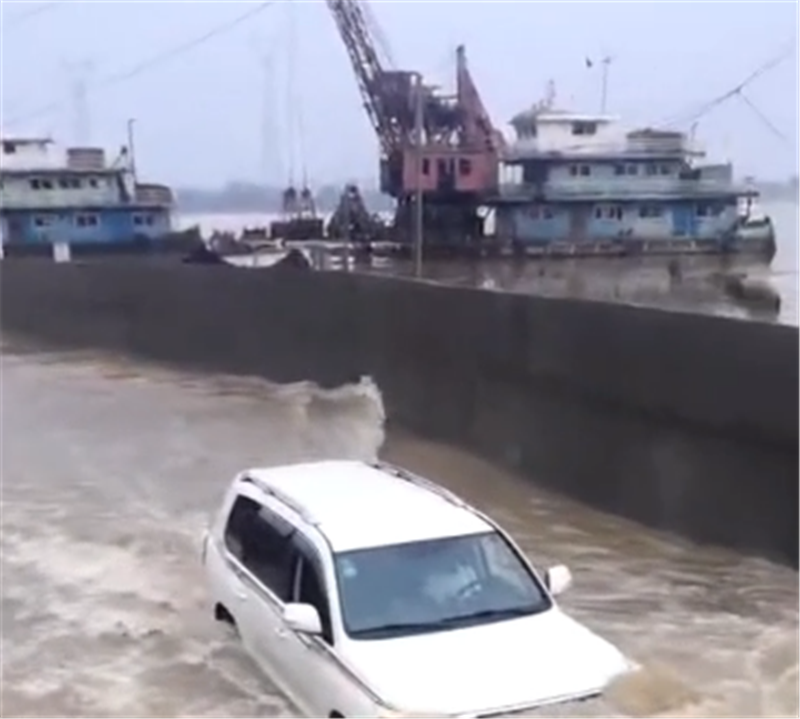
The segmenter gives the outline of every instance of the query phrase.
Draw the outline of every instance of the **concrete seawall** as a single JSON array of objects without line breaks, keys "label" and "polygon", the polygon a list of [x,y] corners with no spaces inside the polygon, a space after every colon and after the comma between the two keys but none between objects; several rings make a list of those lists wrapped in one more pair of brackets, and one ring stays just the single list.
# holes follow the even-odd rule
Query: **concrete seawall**
[{"label": "concrete seawall", "polygon": [[312,379],[330,386],[366,372],[374,376],[383,391],[390,419],[421,433],[465,446],[524,471],[536,480],[599,507],[697,539],[773,556],[798,565],[798,329],[598,303],[547,299],[355,275],[255,271],[141,260],[58,265],[43,260],[7,260],[2,267],[2,330],[29,334],[71,348],[105,348],[213,371],[262,375],[278,381]]}]

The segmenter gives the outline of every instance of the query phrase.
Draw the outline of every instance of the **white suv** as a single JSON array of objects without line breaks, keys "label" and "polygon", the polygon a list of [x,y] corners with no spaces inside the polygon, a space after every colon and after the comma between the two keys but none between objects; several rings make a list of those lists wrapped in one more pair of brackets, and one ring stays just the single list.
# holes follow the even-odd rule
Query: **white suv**
[{"label": "white suv", "polygon": [[567,567],[553,567],[541,579],[508,535],[482,514],[440,486],[388,464],[347,461],[328,461],[240,472],[229,489],[222,508],[204,540],[203,556],[216,618],[233,624],[253,657],[301,712],[311,717],[424,716],[497,716],[600,695],[610,681],[633,667],[615,647],[563,613],[552,598],[572,582]]}]

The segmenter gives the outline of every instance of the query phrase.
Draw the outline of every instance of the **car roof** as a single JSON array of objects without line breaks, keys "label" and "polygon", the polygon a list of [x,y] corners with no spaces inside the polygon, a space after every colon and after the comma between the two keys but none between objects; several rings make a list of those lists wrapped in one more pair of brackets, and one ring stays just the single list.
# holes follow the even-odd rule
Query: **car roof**
[{"label": "car roof", "polygon": [[325,536],[336,552],[473,534],[491,531],[491,525],[465,504],[442,495],[447,491],[427,488],[419,482],[413,482],[395,474],[392,468],[357,461],[333,460],[269,468],[250,469],[245,475],[274,489],[281,499],[286,498],[303,509],[313,523]]}]

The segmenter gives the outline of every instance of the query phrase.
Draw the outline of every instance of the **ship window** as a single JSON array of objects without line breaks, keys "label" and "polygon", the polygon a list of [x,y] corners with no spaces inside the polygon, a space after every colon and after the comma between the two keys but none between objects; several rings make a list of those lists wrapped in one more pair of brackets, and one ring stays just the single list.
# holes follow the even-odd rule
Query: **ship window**
[{"label": "ship window", "polygon": [[15,143],[6,141],[7,142],[3,142],[3,154],[12,154],[16,153],[17,148]]},{"label": "ship window", "polygon": [[583,136],[596,134],[597,130],[597,124],[593,122],[576,122],[572,124],[572,135],[581,135]]},{"label": "ship window", "polygon": [[38,179],[34,178],[29,181],[29,182],[31,189],[37,190],[41,188],[40,182]]},{"label": "ship window", "polygon": [[614,167],[614,174],[618,176],[624,175],[625,173],[625,166],[621,164],[615,164]]},{"label": "ship window", "polygon": [[464,176],[471,174],[472,168],[472,163],[470,159],[466,158],[459,158],[459,175]]},{"label": "ship window", "polygon": [[637,175],[638,173],[638,166],[634,164],[630,164],[626,166],[626,174],[629,175]]},{"label": "ship window", "polygon": [[595,207],[595,213],[594,211],[595,218],[600,219],[621,220],[623,215],[622,207],[618,205],[609,205],[607,206],[599,205]]},{"label": "ship window", "polygon": [[701,204],[697,206],[696,214],[700,217],[709,217],[716,216],[722,213],[722,208],[718,206],[711,204]]},{"label": "ship window", "polygon": [[662,208],[658,206],[654,205],[644,205],[640,207],[639,212],[640,217],[645,218],[654,218],[661,217],[663,213]]},{"label": "ship window", "polygon": [[646,166],[646,174],[650,176],[656,175],[658,172],[658,166],[654,164],[650,163],[649,162]]},{"label": "ship window", "polygon": [[52,225],[55,221],[55,217],[51,215],[39,215],[34,218],[34,225],[37,227],[47,227]]},{"label": "ship window", "polygon": [[98,217],[93,214],[80,214],[76,216],[76,224],[80,227],[86,227],[95,226],[99,224]]},{"label": "ship window", "polygon": [[64,178],[63,178],[58,181],[58,183],[60,188],[63,189],[68,189],[70,186],[69,180]]},{"label": "ship window", "polygon": [[98,182],[96,178],[89,178],[88,182],[90,187],[95,188],[99,187],[98,186]]},{"label": "ship window", "polygon": [[571,165],[570,168],[570,175],[573,176],[577,176],[579,172],[579,169],[577,165]]},{"label": "ship window", "polygon": [[554,216],[554,212],[552,208],[548,207],[544,207],[542,213],[543,218],[546,219],[552,219]]},{"label": "ship window", "polygon": [[580,168],[580,172],[581,176],[589,176],[591,173],[591,169],[589,165],[581,165]]},{"label": "ship window", "polygon": [[80,189],[81,185],[80,179],[76,178],[71,178],[70,183],[71,188],[76,189]]},{"label": "ship window", "polygon": [[671,169],[669,165],[661,165],[659,169],[661,175],[670,175],[672,174]]},{"label": "ship window", "polygon": [[44,179],[40,181],[41,187],[43,189],[44,189],[48,190],[53,189],[53,182],[48,179]]},{"label": "ship window", "polygon": [[422,174],[425,175],[429,175],[430,173],[430,162],[429,158],[423,158],[422,165]]}]

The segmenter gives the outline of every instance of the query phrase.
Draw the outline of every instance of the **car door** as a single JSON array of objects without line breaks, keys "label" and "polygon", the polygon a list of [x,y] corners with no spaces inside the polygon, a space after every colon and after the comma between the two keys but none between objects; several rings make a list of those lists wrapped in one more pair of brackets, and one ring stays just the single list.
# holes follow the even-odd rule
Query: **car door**
[{"label": "car door", "polygon": [[333,711],[348,717],[357,706],[364,705],[367,697],[360,697],[359,687],[336,659],[336,630],[334,625],[329,583],[326,578],[323,562],[313,544],[307,537],[299,533],[294,537],[298,552],[292,588],[292,601],[309,604],[316,608],[320,616],[322,627],[322,635],[313,637],[297,633],[285,626],[280,636],[281,653],[286,659],[288,678],[292,694],[298,697],[298,706],[309,716],[330,716]]},{"label": "car door", "polygon": [[243,519],[239,535],[241,539],[241,561],[234,574],[235,609],[232,610],[243,641],[248,650],[276,685],[288,693],[286,659],[282,654],[278,640],[284,629],[282,615],[284,603],[290,598],[292,574],[296,561],[297,550],[291,538],[296,528],[263,501]]}]

